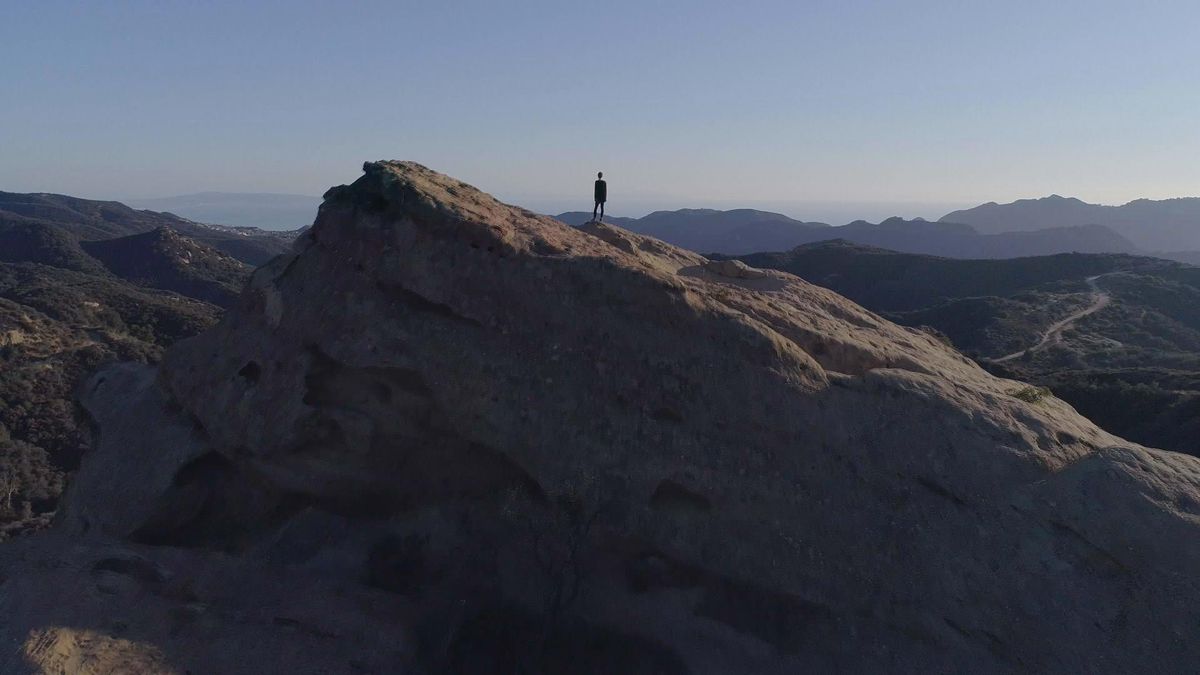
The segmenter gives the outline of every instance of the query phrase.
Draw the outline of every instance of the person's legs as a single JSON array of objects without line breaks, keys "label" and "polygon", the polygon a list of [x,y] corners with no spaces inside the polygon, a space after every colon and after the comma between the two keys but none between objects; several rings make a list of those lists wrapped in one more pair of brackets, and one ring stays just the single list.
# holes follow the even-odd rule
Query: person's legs
[{"label": "person's legs", "polygon": [[599,215],[601,220],[603,219],[604,213],[604,208],[605,202],[600,202],[599,205]]},{"label": "person's legs", "polygon": [[597,211],[601,206],[601,202],[596,202],[594,206],[593,213],[593,221],[597,220],[596,219]]}]

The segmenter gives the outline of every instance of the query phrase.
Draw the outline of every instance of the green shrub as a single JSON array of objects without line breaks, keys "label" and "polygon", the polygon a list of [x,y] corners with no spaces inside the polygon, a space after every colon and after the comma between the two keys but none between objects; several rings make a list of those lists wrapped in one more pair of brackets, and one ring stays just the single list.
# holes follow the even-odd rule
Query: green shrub
[{"label": "green shrub", "polygon": [[1035,404],[1040,402],[1044,399],[1053,396],[1052,392],[1046,387],[1042,386],[1028,386],[1014,390],[1008,393],[1013,397],[1028,403]]}]

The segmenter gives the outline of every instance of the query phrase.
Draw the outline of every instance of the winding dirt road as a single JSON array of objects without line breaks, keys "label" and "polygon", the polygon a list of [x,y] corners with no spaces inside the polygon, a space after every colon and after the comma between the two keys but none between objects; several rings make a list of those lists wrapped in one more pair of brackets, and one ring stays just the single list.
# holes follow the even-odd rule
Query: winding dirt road
[{"label": "winding dirt road", "polygon": [[1077,321],[1102,309],[1111,302],[1111,295],[1100,288],[1097,280],[1106,274],[1085,278],[1091,290],[1092,303],[1088,306],[1071,314],[1048,327],[1038,342],[1032,346],[1004,356],[990,360],[995,363],[1000,363],[1016,359],[1029,352],[1038,351],[1051,344],[1055,344],[1061,341],[1063,333]]}]

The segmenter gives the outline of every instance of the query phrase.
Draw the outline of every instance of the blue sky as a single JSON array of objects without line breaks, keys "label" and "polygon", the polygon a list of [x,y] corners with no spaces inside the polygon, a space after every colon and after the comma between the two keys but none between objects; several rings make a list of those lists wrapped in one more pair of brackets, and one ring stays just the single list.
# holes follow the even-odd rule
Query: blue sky
[{"label": "blue sky", "polygon": [[51,191],[100,198],[152,197],[209,190],[314,194],[357,177],[363,159],[414,159],[510,200],[547,211],[589,207],[590,180],[602,168],[610,180],[611,213],[637,215],[653,208],[747,205],[813,218],[825,207],[933,216],[944,206],[1060,193],[1111,204],[1139,197],[1200,196],[1200,2],[995,2],[911,0],[907,2],[494,2],[229,3],[222,2],[4,3],[0,8],[0,190]]}]

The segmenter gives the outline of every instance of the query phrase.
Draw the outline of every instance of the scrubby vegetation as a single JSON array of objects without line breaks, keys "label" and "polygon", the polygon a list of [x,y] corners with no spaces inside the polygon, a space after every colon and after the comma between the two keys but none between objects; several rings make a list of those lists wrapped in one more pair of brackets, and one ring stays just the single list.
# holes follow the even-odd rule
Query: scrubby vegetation
[{"label": "scrubby vegetation", "polygon": [[875,311],[900,312],[929,308],[950,300],[969,298],[1009,298],[1033,291],[1041,293],[1066,293],[1085,290],[1084,278],[1121,270],[1163,271],[1179,266],[1168,261],[1120,254],[1070,254],[1004,259],[970,260],[900,253],[838,241],[831,241],[804,246],[783,253],[761,253],[737,257],[752,266],[783,269],[817,284],[828,287]]},{"label": "scrubby vegetation", "polygon": [[1035,404],[1051,396],[1051,392],[1047,387],[1029,386],[1025,386],[1014,390],[1010,393],[1013,397],[1028,403]]},{"label": "scrubby vegetation", "polygon": [[90,440],[78,421],[73,394],[79,380],[105,362],[119,360],[154,362],[165,347],[214,323],[222,309],[234,300],[252,269],[247,262],[260,262],[287,248],[289,236],[201,225],[172,215],[136,210],[115,202],[100,202],[57,195],[0,193],[0,539],[23,528],[12,524],[42,522],[55,508],[67,475],[76,467]]},{"label": "scrubby vegetation", "polygon": [[214,324],[220,312],[218,307],[171,293],[139,289],[116,279],[35,264],[0,264],[0,537],[10,530],[5,524],[38,520],[54,510],[68,475],[77,465],[90,440],[77,415],[73,394],[80,378],[106,362],[116,360],[156,361],[165,346]]}]

